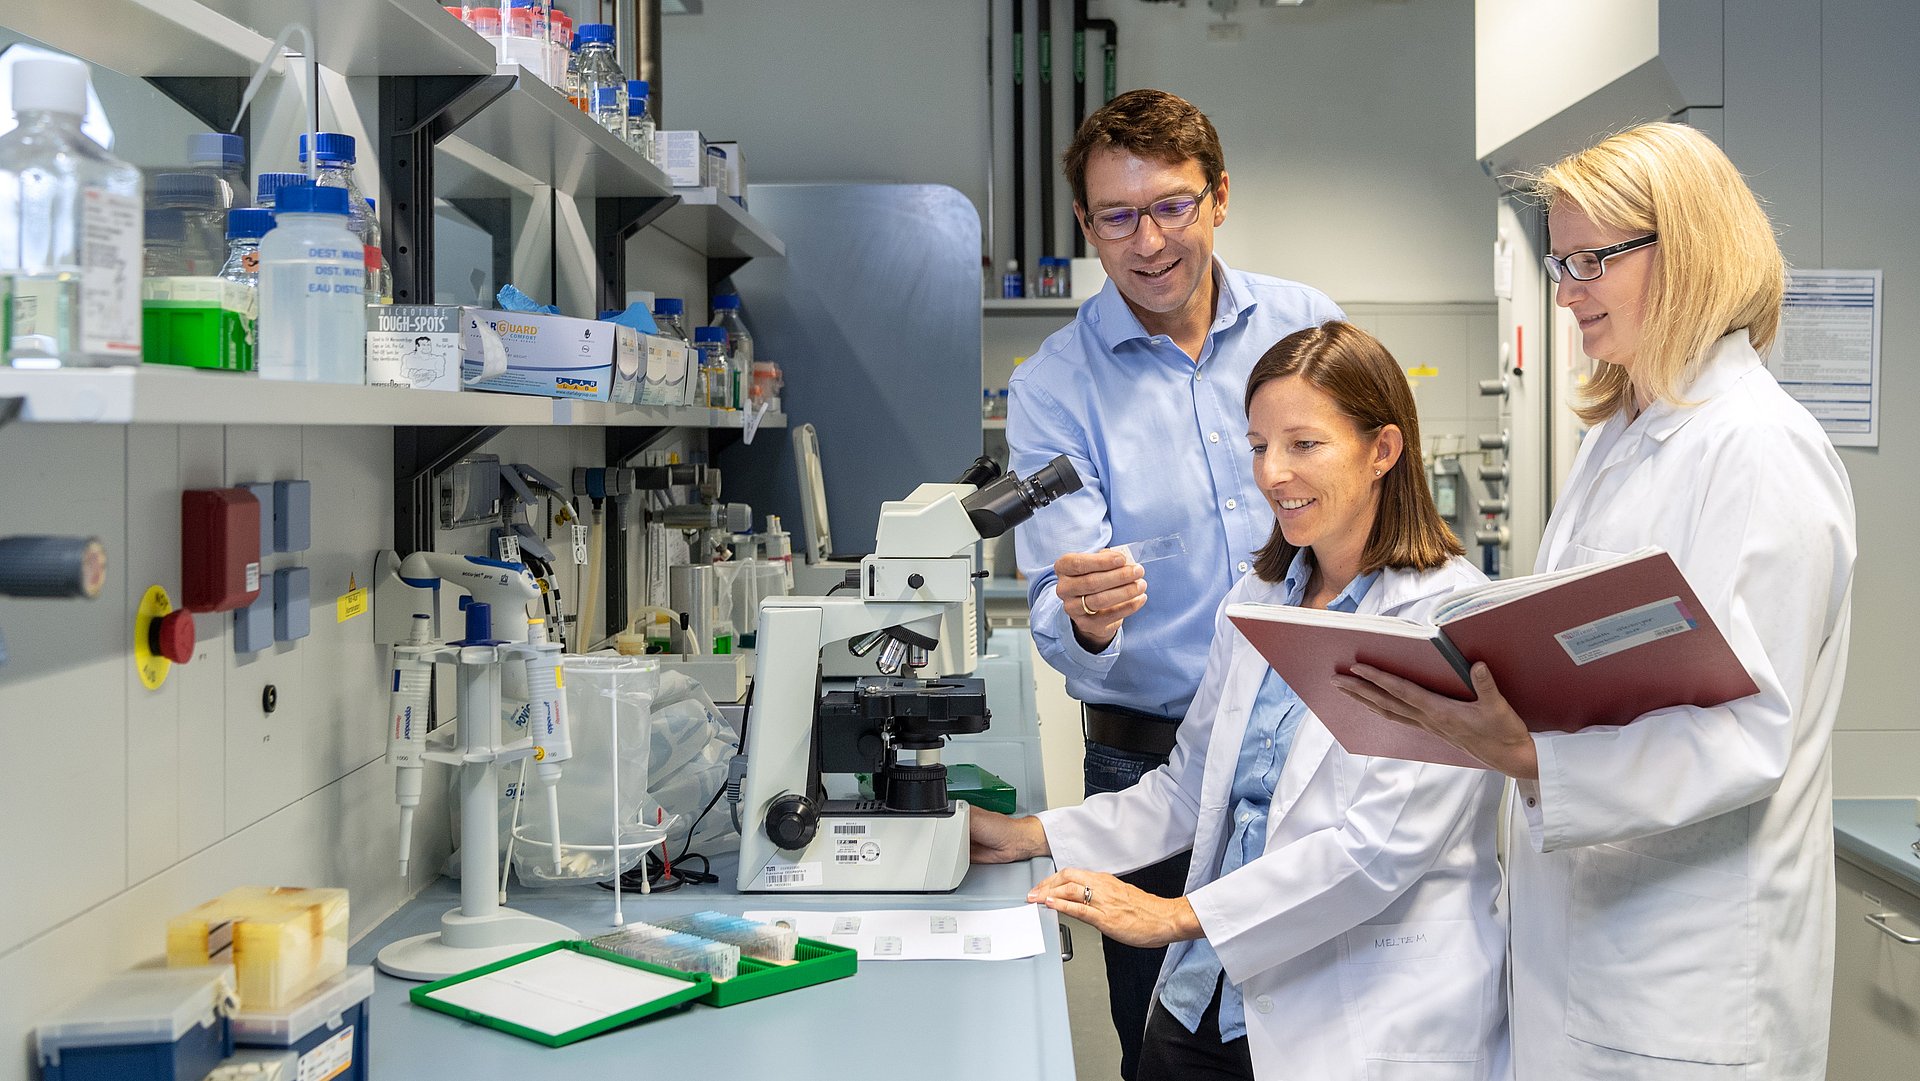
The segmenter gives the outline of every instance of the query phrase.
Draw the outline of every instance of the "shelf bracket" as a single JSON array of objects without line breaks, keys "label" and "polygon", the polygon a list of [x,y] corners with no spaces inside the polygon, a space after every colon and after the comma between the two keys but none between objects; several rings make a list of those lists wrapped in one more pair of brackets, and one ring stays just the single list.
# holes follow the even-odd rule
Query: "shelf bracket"
[{"label": "shelf bracket", "polygon": [[4,428],[8,423],[16,419],[23,411],[26,399],[23,395],[22,397],[0,397],[0,428]]},{"label": "shelf bracket", "polygon": [[438,474],[504,430],[503,426],[459,427],[433,426],[415,426],[394,428],[394,512],[395,550],[403,557],[417,551],[430,550],[433,543],[435,497],[434,483]]},{"label": "shelf bracket", "polygon": [[595,199],[595,252],[599,273],[600,288],[599,305],[602,310],[624,310],[626,303],[625,273],[626,263],[625,252],[627,240],[682,201],[679,195],[654,197],[610,197]]},{"label": "shelf bracket", "polygon": [[751,256],[731,256],[729,257],[710,257],[707,262],[707,273],[709,292],[715,291],[719,285],[751,260]]},{"label": "shelf bracket", "polygon": [[224,133],[232,128],[240,106],[247,80],[237,76],[148,76],[146,81],[165,96],[183,108],[211,130]]},{"label": "shelf bracket", "polygon": [[485,76],[384,76],[380,78],[380,165],[386,195],[379,208],[393,274],[395,303],[424,304],[433,302],[433,153],[435,146],[516,84],[517,76],[497,74]]}]

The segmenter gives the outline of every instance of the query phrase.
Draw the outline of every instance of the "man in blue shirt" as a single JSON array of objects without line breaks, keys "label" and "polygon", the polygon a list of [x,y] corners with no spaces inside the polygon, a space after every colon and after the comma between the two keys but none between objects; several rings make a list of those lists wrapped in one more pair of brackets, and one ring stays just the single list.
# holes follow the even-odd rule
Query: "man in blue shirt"
[{"label": "man in blue shirt", "polygon": [[[1086,793],[1125,790],[1166,760],[1205,666],[1216,607],[1272,532],[1273,518],[1253,479],[1242,398],[1251,367],[1278,339],[1343,315],[1324,294],[1296,283],[1231,270],[1213,256],[1213,232],[1225,222],[1229,183],[1217,134],[1202,112],[1176,95],[1140,89],[1119,96],[1085,120],[1063,157],[1078,220],[1108,275],[1108,284],[1016,371],[1010,384],[1008,431],[1012,468],[1024,476],[1059,453],[1068,455],[1085,486],[1018,528],[1018,564],[1029,581],[1030,621],[1037,646],[1084,708]],[[1122,1049],[1122,1077],[1133,1078],[1152,991],[1165,951],[1127,946],[1104,940],[1111,1009]],[[1184,854],[1122,878],[1161,897],[1181,895],[1188,859]],[[1151,603],[1146,570],[1119,547],[1173,535],[1183,552],[1153,564]]]}]

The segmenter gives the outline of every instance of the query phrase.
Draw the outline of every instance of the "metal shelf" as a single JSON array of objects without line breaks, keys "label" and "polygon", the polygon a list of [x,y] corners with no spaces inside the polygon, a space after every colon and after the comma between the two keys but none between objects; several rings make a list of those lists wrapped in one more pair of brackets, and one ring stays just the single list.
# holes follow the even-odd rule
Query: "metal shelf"
[{"label": "metal shelf", "polygon": [[763,224],[749,215],[741,206],[711,187],[669,189],[681,199],[660,217],[655,227],[667,235],[712,258],[732,258],[785,257],[785,245]]},{"label": "metal shelf", "polygon": [[[319,64],[347,76],[488,74],[496,68],[494,50],[486,41],[433,0],[310,0],[304,3],[281,0],[115,0],[119,3],[139,3],[178,8],[197,6],[209,9],[272,41],[290,20],[303,19],[312,33]],[[115,36],[125,36],[116,24]],[[96,28],[100,21],[88,19]]]},{"label": "metal shelf", "polygon": [[130,76],[247,77],[253,72],[273,39],[189,0],[92,0],[82,16],[67,6],[54,3],[11,3],[0,23],[40,42]]},{"label": "metal shelf", "polygon": [[[517,64],[498,67],[497,74],[514,77],[514,86],[459,127],[442,145],[472,167],[507,180],[517,174],[567,194],[584,197],[664,197],[674,193],[664,173],[626,143],[596,123],[559,92]],[[512,173],[488,170],[484,158],[505,165]]]},{"label": "metal shelf", "polygon": [[[23,421],[44,423],[421,426],[497,427],[504,426],[620,426],[740,429],[744,421],[742,413],[698,407],[636,406],[485,392],[433,392],[362,386],[271,381],[249,375],[157,366],[125,367],[48,371],[0,369],[0,397],[24,397]],[[763,428],[785,428],[784,414],[769,414],[760,422]]]}]

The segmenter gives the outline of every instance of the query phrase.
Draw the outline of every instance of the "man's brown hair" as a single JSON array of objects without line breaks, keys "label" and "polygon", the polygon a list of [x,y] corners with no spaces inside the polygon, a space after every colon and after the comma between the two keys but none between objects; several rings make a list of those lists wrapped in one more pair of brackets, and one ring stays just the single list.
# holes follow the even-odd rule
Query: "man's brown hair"
[{"label": "man's brown hair", "polygon": [[1112,149],[1177,165],[1190,160],[1199,163],[1208,184],[1216,186],[1224,172],[1224,156],[1217,133],[1205,115],[1194,105],[1175,95],[1156,89],[1138,89],[1119,95],[1085,119],[1062,156],[1062,164],[1077,204],[1087,210],[1086,174],[1089,159],[1097,150]]}]

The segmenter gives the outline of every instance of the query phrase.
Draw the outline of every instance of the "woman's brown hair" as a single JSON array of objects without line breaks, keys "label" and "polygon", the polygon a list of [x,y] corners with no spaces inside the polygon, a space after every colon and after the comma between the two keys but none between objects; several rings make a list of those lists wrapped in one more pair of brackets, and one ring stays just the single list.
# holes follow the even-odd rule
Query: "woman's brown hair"
[{"label": "woman's brown hair", "polygon": [[[1380,480],[1379,506],[1362,556],[1362,575],[1387,567],[1422,570],[1438,568],[1465,550],[1437,511],[1424,476],[1416,406],[1406,376],[1386,348],[1372,335],[1349,323],[1337,320],[1293,333],[1274,345],[1252,368],[1244,403],[1249,413],[1254,396],[1266,384],[1296,375],[1327,395],[1363,435],[1371,437],[1389,425],[1397,426],[1403,437],[1402,454]],[[1287,542],[1277,521],[1267,544],[1255,553],[1255,573],[1264,581],[1281,582],[1299,549]]]}]

